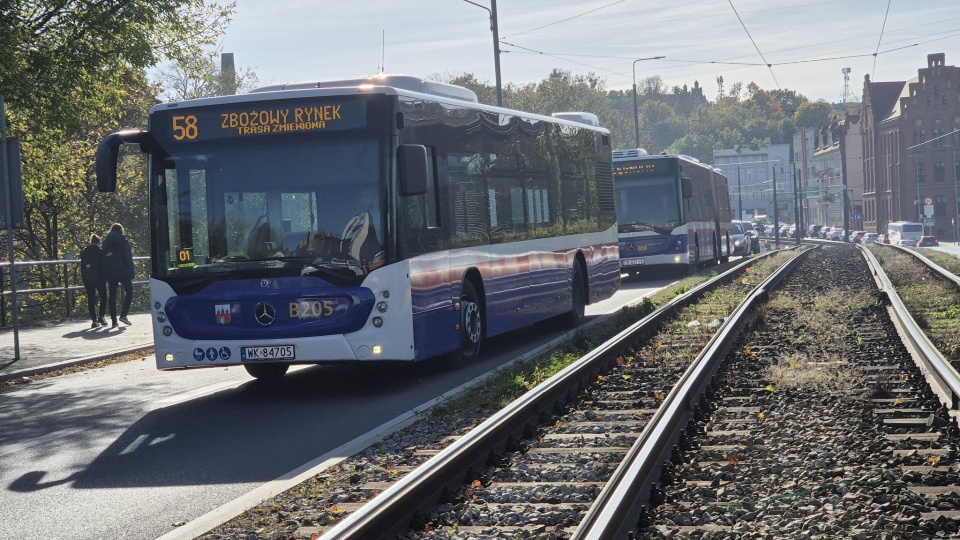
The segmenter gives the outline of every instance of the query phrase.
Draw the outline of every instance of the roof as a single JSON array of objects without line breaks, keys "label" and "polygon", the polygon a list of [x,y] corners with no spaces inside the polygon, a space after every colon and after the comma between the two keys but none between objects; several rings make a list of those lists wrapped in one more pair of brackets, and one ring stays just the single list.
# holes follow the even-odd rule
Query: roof
[{"label": "roof", "polygon": [[878,124],[890,118],[899,116],[901,112],[899,108],[899,101],[900,97],[905,97],[909,91],[909,81],[893,81],[891,82],[873,82],[869,83],[870,105],[874,123]]}]

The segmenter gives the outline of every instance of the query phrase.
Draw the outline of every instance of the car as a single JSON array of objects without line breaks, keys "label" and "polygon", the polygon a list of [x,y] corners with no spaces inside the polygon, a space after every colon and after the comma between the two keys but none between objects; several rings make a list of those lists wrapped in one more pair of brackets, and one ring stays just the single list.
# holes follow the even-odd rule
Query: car
[{"label": "car", "polygon": [[750,222],[743,221],[745,231],[746,230],[747,234],[751,236],[751,248],[754,253],[760,253],[760,244],[759,233],[757,229],[754,224]]},{"label": "car", "polygon": [[737,256],[747,256],[760,250],[754,251],[754,237],[752,227],[749,222],[736,220],[732,221],[731,240],[733,241],[732,250],[732,255]]},{"label": "car", "polygon": [[860,243],[862,238],[866,231],[852,231],[847,238],[847,241],[853,243]]},{"label": "car", "polygon": [[918,243],[917,239],[911,238],[900,238],[896,243],[896,245],[906,247],[916,247]]},{"label": "car", "polygon": [[842,228],[838,227],[831,227],[825,234],[824,238],[830,240],[839,240],[843,239],[843,234],[844,232]]},{"label": "car", "polygon": [[936,236],[924,236],[918,241],[917,246],[920,247],[935,247],[939,246],[939,242]]},{"label": "car", "polygon": [[763,235],[767,237],[773,237],[774,235],[774,228],[772,224],[768,224],[770,225],[765,225],[763,229]]},{"label": "car", "polygon": [[825,226],[818,224],[812,224],[807,227],[807,237],[815,238],[819,236],[818,233]]},{"label": "car", "polygon": [[867,232],[869,233],[865,233],[861,239],[861,243],[865,244],[876,243],[880,243],[880,235],[877,233],[873,233]]}]

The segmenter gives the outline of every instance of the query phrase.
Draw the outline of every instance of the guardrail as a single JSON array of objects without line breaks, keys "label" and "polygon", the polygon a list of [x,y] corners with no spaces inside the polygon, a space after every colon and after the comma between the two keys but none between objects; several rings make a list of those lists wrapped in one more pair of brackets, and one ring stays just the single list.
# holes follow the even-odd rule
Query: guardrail
[{"label": "guardrail", "polygon": [[[61,314],[68,319],[76,308],[77,291],[85,291],[79,271],[80,259],[67,259],[50,261],[31,261],[15,262],[14,267],[17,283],[18,302],[21,311],[41,308],[50,304],[49,300],[33,303],[20,301],[21,297],[29,299],[37,295],[50,293],[62,295],[63,307]],[[0,262],[0,329],[8,326],[7,320],[10,313],[12,293],[10,279],[10,262]],[[133,257],[137,275],[148,275],[148,268],[144,262],[150,259],[146,256]],[[134,285],[142,285],[150,282],[146,279],[134,280]],[[55,271],[42,272],[36,269],[58,267]],[[45,317],[37,317],[38,321]]]}]

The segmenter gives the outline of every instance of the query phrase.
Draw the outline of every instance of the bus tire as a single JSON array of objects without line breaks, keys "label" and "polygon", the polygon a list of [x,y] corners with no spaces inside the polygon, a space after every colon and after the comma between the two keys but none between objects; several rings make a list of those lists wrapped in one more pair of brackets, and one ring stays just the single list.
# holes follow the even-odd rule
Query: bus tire
[{"label": "bus tire", "polygon": [[248,363],[243,365],[250,376],[262,381],[274,380],[283,376],[289,368],[289,364],[285,363],[274,363],[252,364]]},{"label": "bus tire", "polygon": [[454,364],[463,364],[471,362],[477,359],[484,334],[484,320],[483,307],[472,281],[465,280],[462,285],[460,307],[460,348],[453,353]]},{"label": "bus tire", "polygon": [[699,244],[697,239],[695,239],[694,247],[694,259],[693,264],[689,266],[689,275],[694,275],[699,271],[700,267],[700,253]]},{"label": "bus tire", "polygon": [[585,319],[585,307],[587,303],[587,291],[585,275],[582,265],[579,261],[575,261],[574,265],[571,292],[571,310],[565,317],[565,326],[572,327],[576,327],[583,323]]}]

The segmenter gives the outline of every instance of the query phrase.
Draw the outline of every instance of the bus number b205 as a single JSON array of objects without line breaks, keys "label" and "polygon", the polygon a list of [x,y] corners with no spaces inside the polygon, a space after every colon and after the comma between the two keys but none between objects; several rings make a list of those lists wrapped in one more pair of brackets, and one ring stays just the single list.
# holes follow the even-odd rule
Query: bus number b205
[{"label": "bus number b205", "polygon": [[303,319],[328,317],[333,315],[336,302],[333,300],[324,300],[322,301],[317,300],[313,301],[298,301],[289,303],[289,316],[293,319]]}]

